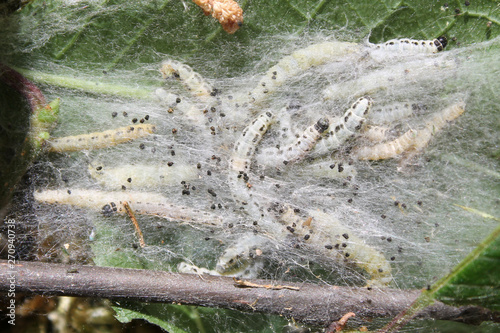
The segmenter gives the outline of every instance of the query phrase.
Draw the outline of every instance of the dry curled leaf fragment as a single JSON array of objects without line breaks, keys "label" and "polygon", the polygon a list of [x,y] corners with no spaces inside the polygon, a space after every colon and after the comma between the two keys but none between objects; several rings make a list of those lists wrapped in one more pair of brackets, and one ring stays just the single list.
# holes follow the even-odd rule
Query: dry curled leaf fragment
[{"label": "dry curled leaf fragment", "polygon": [[346,324],[349,318],[353,317],[356,315],[352,312],[348,312],[350,313],[346,313],[342,318],[337,321],[332,323],[325,331],[326,333],[330,333],[341,332]]},{"label": "dry curled leaf fragment", "polygon": [[203,9],[205,15],[211,15],[220,22],[224,30],[229,33],[232,34],[237,31],[243,22],[243,12],[238,3],[233,0],[193,0],[193,2]]},{"label": "dry curled leaf fragment", "polygon": [[235,286],[241,288],[262,288],[274,290],[288,289],[289,290],[299,291],[301,289],[298,287],[286,285],[265,285],[253,283],[235,278],[233,277],[234,283],[235,281]]}]

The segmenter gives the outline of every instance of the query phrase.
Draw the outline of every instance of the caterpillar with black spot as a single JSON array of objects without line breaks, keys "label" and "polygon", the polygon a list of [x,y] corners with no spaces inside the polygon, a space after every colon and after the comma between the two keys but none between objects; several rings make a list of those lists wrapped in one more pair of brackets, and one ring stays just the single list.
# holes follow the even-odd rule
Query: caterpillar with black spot
[{"label": "caterpillar with black spot", "polygon": [[417,103],[403,102],[397,102],[391,104],[373,108],[368,117],[370,123],[375,124],[391,124],[402,119],[408,118],[413,115],[427,110],[427,106],[422,104]]},{"label": "caterpillar with black spot", "polygon": [[379,50],[383,50],[392,52],[413,53],[435,53],[443,51],[447,44],[447,40],[445,36],[442,36],[433,40],[416,40],[404,38],[405,39],[393,39],[383,43],[377,44],[368,44],[372,47]]},{"label": "caterpillar with black spot", "polygon": [[329,121],[328,118],[320,118],[317,122],[310,126],[299,136],[295,142],[281,149],[275,148],[266,149],[264,153],[259,157],[260,163],[268,165],[272,164],[279,167],[280,166],[292,164],[303,159],[314,147],[321,138],[324,131],[328,129],[329,125]]},{"label": "caterpillar with black spot", "polygon": [[373,103],[372,99],[369,97],[362,97],[352,104],[352,105],[344,114],[341,118],[336,121],[330,123],[329,128],[324,132],[325,134],[322,140],[317,143],[313,151],[316,154],[325,154],[339,148],[344,142],[355,134],[355,132],[360,130],[365,120],[366,115],[368,114]]},{"label": "caterpillar with black spot", "polygon": [[217,90],[210,85],[200,74],[196,72],[189,66],[180,62],[173,60],[168,60],[162,63],[160,71],[163,77],[166,78],[173,77],[180,80],[187,90],[191,92],[193,95],[207,99],[210,99],[217,95]]},{"label": "caterpillar with black spot", "polygon": [[386,286],[392,281],[391,266],[382,254],[375,249],[365,244],[365,242],[353,234],[352,230],[344,226],[332,216],[318,211],[309,211],[309,218],[301,218],[294,209],[285,204],[282,208],[278,209],[280,215],[278,219],[281,223],[281,227],[273,223],[273,228],[263,232],[262,236],[256,235],[248,235],[241,238],[233,245],[226,249],[219,259],[215,271],[209,270],[186,264],[180,266],[183,272],[198,273],[206,273],[216,275],[224,275],[243,276],[247,278],[256,277],[263,266],[262,254],[273,249],[272,241],[289,243],[290,236],[295,237],[301,244],[325,258],[344,263],[346,260],[365,270],[370,276],[366,286],[373,286],[382,287]]},{"label": "caterpillar with black spot", "polygon": [[199,125],[206,124],[207,118],[203,112],[204,108],[198,106],[192,103],[185,98],[181,98],[179,95],[167,92],[164,88],[159,88],[155,90],[154,97],[160,102],[162,106],[166,107],[168,111],[175,114],[180,113],[188,120],[194,122]]},{"label": "caterpillar with black spot", "polygon": [[255,148],[259,143],[271,124],[274,116],[271,112],[267,111],[258,116],[249,126],[244,129],[241,135],[235,144],[231,158],[230,163],[232,171],[230,171],[228,181],[235,200],[243,205],[247,205],[252,214],[259,215],[258,209],[258,203],[252,199],[250,177],[250,170],[251,160],[255,152]]},{"label": "caterpillar with black spot", "polygon": [[362,48],[359,44],[344,42],[326,42],[312,45],[302,49],[296,50],[291,54],[283,58],[275,65],[270,68],[263,76],[257,85],[250,94],[250,102],[257,104],[263,100],[269,95],[276,91],[280,86],[288,80],[314,66],[318,66],[330,62],[341,61],[343,57],[353,53],[358,52]]},{"label": "caterpillar with black spot", "polygon": [[352,230],[343,225],[332,215],[315,210],[311,210],[307,212],[309,218],[305,219],[297,214],[294,209],[288,207],[281,216],[280,219],[284,226],[285,233],[292,234],[303,242],[302,243],[324,257],[342,263],[346,260],[353,263],[368,273],[371,277],[367,282],[367,286],[385,287],[392,281],[391,266],[382,253],[369,246],[361,239],[356,236]]},{"label": "caterpillar with black spot", "polygon": [[216,266],[216,272],[221,275],[242,276],[246,278],[256,278],[259,272],[263,269],[264,265],[262,254],[268,247],[270,240],[264,237],[256,235],[246,235],[237,240],[236,243],[227,248],[218,259]]},{"label": "caterpillar with black spot", "polygon": [[128,126],[106,131],[58,138],[47,140],[48,150],[50,152],[72,152],[84,150],[89,150],[105,148],[113,146],[133,140],[145,137],[155,132],[156,126],[151,124],[136,124],[138,125]]},{"label": "caterpillar with black spot", "polygon": [[92,178],[98,181],[107,188],[116,190],[120,189],[125,185],[127,189],[146,189],[178,184],[182,181],[190,181],[198,178],[198,173],[195,165],[187,165],[183,163],[175,163],[169,167],[167,164],[154,166],[146,165],[124,165],[119,167],[109,168],[93,162],[94,166],[89,166],[89,172]]},{"label": "caterpillar with black spot", "polygon": [[240,137],[235,143],[231,160],[231,166],[234,171],[241,172],[248,172],[250,167],[251,159],[255,152],[255,148],[259,143],[271,124],[274,116],[271,112],[267,111],[258,116],[249,126],[244,129]]},{"label": "caterpillar with black spot", "polygon": [[257,278],[264,267],[264,261],[262,257],[262,248],[269,243],[269,239],[254,235],[248,235],[242,237],[234,244],[227,248],[219,258],[217,262],[215,270],[205,268],[182,262],[177,267],[179,272],[193,274],[206,274],[218,276],[231,276],[249,278]]},{"label": "caterpillar with black spot", "polygon": [[36,201],[48,204],[58,204],[69,205],[101,212],[106,215],[110,215],[114,213],[123,214],[127,214],[122,203],[126,201],[131,207],[135,214],[155,216],[175,222],[186,222],[198,225],[217,226],[222,226],[222,217],[199,210],[173,204],[167,200],[164,196],[154,193],[130,191],[100,191],[88,189],[72,189],[71,191],[61,190],[53,190],[35,191],[34,196]]}]

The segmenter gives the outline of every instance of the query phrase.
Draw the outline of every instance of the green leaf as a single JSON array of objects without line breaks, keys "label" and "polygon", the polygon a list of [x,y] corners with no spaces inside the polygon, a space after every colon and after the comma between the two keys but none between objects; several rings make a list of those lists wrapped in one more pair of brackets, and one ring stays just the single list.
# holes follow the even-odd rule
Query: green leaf
[{"label": "green leaf", "polygon": [[[500,305],[500,224],[487,238],[458,265],[454,268],[452,272],[447,276],[435,283],[429,292],[435,298],[445,303],[455,305],[476,305],[499,311]],[[484,217],[484,212],[480,214]]]},{"label": "green leaf", "polygon": [[159,319],[157,316],[146,314],[144,308],[137,310],[139,311],[128,309],[123,307],[115,306],[114,309],[116,313],[115,317],[122,323],[127,323],[135,319],[143,319],[155,324],[164,329],[168,332],[175,333],[184,333],[187,332],[179,328],[165,320]]},{"label": "green leaf", "polygon": [[[438,300],[444,303],[456,306],[469,305],[474,305],[487,308],[496,311],[500,311],[500,225],[484,240],[462,261],[446,276],[442,278],[422,293],[412,304],[409,308],[397,317],[381,331],[385,333],[390,332],[395,332],[404,325],[426,307]],[[499,219],[486,213],[467,207],[461,207],[466,210],[474,213],[482,217],[499,221]]]},{"label": "green leaf", "polygon": [[[275,39],[284,34],[308,35],[312,32],[328,32],[342,36],[343,31],[355,35],[358,40],[370,35],[370,41],[375,43],[393,38],[404,37],[430,39],[445,34],[457,40],[450,43],[464,45],[487,40],[499,35],[500,29],[500,9],[495,1],[471,1],[470,6],[465,6],[463,1],[449,1],[446,8],[442,2],[416,1],[366,1],[362,0],[338,1],[319,0],[315,1],[276,0],[270,1],[239,1],[244,10],[244,26],[233,35],[226,34],[212,17],[205,17],[200,9],[190,1],[171,1],[167,0],[145,1],[93,1],[83,5],[79,2],[73,5],[61,0],[47,1],[34,1],[4,24],[6,39],[2,45],[11,45],[12,39],[16,39],[15,52],[1,55],[3,59],[20,67],[27,62],[27,57],[17,57],[18,52],[29,51],[31,60],[43,58],[70,65],[74,69],[92,69],[133,68],[138,64],[157,63],[158,54],[166,54],[186,60],[190,58],[202,58],[206,61],[220,61],[234,72],[245,68],[261,54],[271,51],[260,44],[260,40]],[[31,61],[30,67],[36,65]]]}]

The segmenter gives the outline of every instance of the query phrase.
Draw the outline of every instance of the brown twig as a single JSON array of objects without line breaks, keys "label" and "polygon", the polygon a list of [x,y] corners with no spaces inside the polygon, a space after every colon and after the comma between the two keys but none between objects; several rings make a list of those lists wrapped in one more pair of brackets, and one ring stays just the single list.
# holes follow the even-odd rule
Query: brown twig
[{"label": "brown twig", "polygon": [[[232,278],[226,277],[204,275],[202,280],[198,275],[173,273],[158,271],[88,266],[54,264],[35,262],[21,262],[11,267],[7,261],[0,260],[0,291],[8,291],[13,277],[16,293],[75,296],[125,299],[146,302],[173,303],[232,309],[281,315],[304,323],[326,327],[332,322],[339,319],[347,312],[353,311],[360,320],[367,320],[378,317],[390,318],[407,308],[419,294],[419,290],[407,291],[403,290],[354,288],[303,283],[288,283],[292,286],[300,287],[300,291],[284,289],[276,290],[261,288],[236,288]],[[487,320],[499,320],[498,314],[476,307],[464,307],[456,308],[438,302],[421,312],[420,317],[463,321],[477,323]],[[251,280],[252,283],[264,285],[273,283],[265,280]]]}]

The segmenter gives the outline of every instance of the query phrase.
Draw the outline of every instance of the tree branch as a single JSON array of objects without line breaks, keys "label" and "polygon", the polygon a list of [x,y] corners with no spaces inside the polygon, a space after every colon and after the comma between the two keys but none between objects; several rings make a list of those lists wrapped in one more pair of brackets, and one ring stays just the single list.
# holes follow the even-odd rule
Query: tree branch
[{"label": "tree branch", "polygon": [[[317,285],[305,283],[290,283],[280,282],[279,288],[271,288],[275,282],[264,280],[247,280],[252,287],[248,288],[228,277],[173,273],[158,271],[89,266],[55,264],[35,262],[23,262],[13,265],[4,260],[0,260],[0,290],[7,291],[12,288],[11,283],[15,280],[15,292],[61,296],[99,297],[113,299],[123,299],[147,302],[171,303],[224,308],[281,315],[308,324],[326,326],[342,317],[346,312],[354,312],[357,318],[366,320],[377,317],[393,317],[408,307],[419,294],[419,290],[372,289]],[[472,306],[456,308],[437,302],[420,313],[420,317],[453,320],[476,323],[486,320],[498,320],[498,313]]]}]

